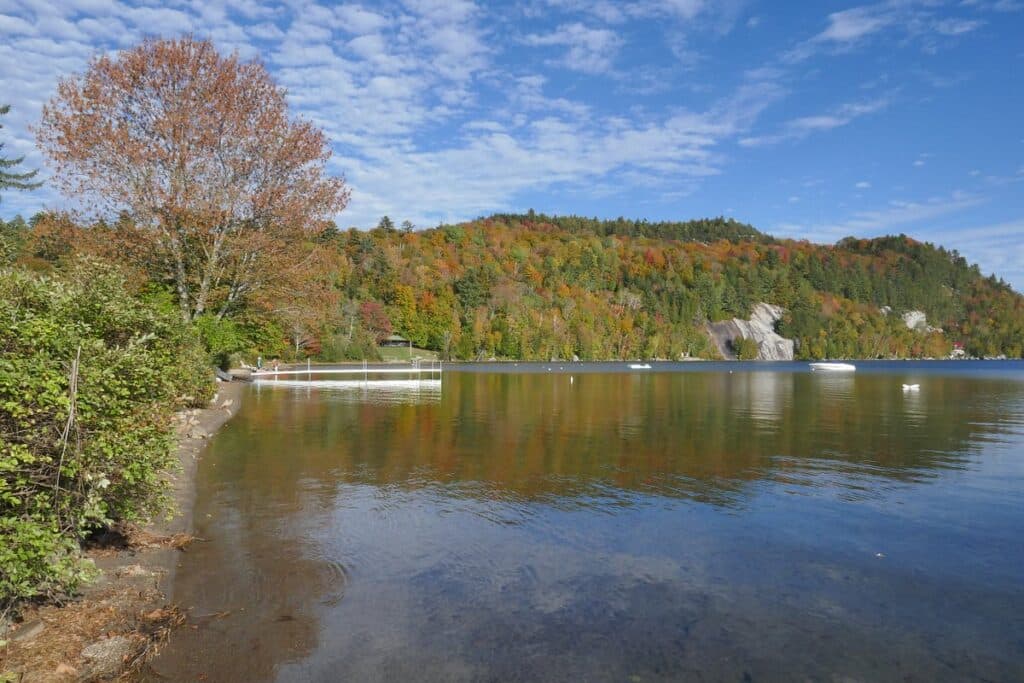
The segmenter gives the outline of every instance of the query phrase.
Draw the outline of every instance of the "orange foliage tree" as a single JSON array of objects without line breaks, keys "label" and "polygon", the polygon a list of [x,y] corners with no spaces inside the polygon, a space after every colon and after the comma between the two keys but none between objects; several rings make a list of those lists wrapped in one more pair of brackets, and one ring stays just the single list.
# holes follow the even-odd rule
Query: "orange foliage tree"
[{"label": "orange foliage tree", "polygon": [[150,276],[172,284],[186,322],[206,313],[223,317],[257,295],[295,281],[296,260],[309,257],[308,239],[346,206],[350,194],[343,178],[329,177],[325,167],[331,154],[323,132],[307,121],[289,117],[284,90],[275,84],[262,64],[219,54],[210,41],[186,37],[172,40],[150,40],[117,55],[94,58],[84,73],[60,81],[56,96],[44,107],[36,139],[55,167],[55,180],[63,192],[99,215],[128,215],[135,232],[131,252],[143,255]]}]

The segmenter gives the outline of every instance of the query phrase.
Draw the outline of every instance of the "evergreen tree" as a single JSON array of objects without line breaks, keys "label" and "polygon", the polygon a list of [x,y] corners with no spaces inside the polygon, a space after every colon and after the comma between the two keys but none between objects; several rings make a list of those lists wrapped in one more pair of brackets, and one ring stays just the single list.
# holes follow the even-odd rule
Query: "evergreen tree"
[{"label": "evergreen tree", "polygon": [[[21,163],[25,157],[8,159],[4,157],[2,152],[5,143],[0,142],[0,191],[11,189],[29,190],[39,187],[42,183],[30,181],[37,175],[37,170],[22,173],[8,172],[7,169],[12,169]],[[0,105],[0,116],[7,114],[11,105]],[[0,128],[4,128],[1,123]]]}]

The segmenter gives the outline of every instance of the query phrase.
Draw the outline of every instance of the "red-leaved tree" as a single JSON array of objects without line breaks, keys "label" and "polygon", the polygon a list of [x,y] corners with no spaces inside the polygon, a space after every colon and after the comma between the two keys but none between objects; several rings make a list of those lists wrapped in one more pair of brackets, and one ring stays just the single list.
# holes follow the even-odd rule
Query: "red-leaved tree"
[{"label": "red-leaved tree", "polygon": [[303,262],[310,250],[302,245],[348,203],[349,192],[343,179],[328,176],[326,166],[330,153],[323,132],[309,122],[289,117],[284,90],[275,84],[262,63],[219,54],[210,41],[187,37],[171,40],[150,40],[116,55],[95,57],[83,74],[60,81],[56,96],[45,106],[35,135],[55,169],[54,179],[63,192],[100,216],[128,216],[134,229],[125,237],[124,254],[143,263],[153,276],[173,285],[185,320],[210,312],[222,318],[261,290],[273,290],[302,279]]}]

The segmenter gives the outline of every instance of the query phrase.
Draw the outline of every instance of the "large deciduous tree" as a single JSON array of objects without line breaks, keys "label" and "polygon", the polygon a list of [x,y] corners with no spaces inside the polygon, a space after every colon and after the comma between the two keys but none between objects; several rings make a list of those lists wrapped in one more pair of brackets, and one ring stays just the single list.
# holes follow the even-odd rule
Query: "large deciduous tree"
[{"label": "large deciduous tree", "polygon": [[44,107],[36,139],[55,167],[55,180],[63,192],[81,202],[83,209],[103,216],[130,216],[131,235],[124,235],[124,248],[175,289],[183,317],[188,321],[204,314],[225,315],[256,294],[280,288],[283,282],[300,282],[304,244],[322,231],[331,217],[346,206],[350,194],[343,179],[329,176],[325,167],[331,154],[323,132],[307,121],[289,117],[284,90],[276,85],[262,63],[219,54],[210,41],[184,37],[172,40],[150,40],[117,55],[95,57],[84,73],[60,81],[56,96]]}]

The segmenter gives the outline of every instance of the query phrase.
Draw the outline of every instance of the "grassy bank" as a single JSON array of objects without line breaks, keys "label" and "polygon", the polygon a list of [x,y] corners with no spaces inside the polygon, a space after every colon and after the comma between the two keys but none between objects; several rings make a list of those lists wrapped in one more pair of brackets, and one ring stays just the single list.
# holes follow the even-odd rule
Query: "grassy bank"
[{"label": "grassy bank", "polygon": [[382,347],[378,350],[383,361],[392,362],[408,361],[417,359],[424,360],[437,360],[439,356],[438,352],[426,349],[415,347]]}]

